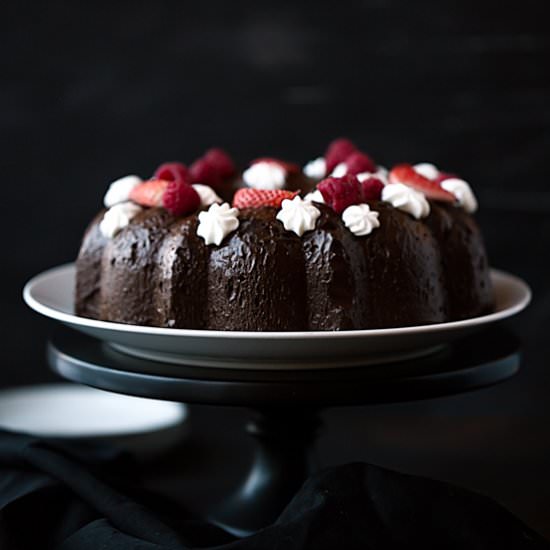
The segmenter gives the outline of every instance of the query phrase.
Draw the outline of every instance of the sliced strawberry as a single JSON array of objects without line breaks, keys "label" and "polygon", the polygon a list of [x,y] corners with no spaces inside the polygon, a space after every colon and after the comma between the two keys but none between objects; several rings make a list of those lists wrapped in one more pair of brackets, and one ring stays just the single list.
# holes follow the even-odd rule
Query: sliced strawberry
[{"label": "sliced strawberry", "polygon": [[198,194],[191,185],[180,181],[168,181],[160,179],[153,179],[144,182],[135,187],[131,192],[129,198],[134,202],[143,206],[152,207],[163,207],[174,215],[181,215],[195,211],[200,206],[200,198]]},{"label": "sliced strawberry", "polygon": [[264,206],[280,207],[283,200],[288,199],[292,199],[298,195],[299,191],[294,192],[282,190],[261,190],[250,188],[240,188],[235,194],[233,200],[233,206],[240,209],[245,208],[258,208]]},{"label": "sliced strawberry", "polygon": [[337,165],[346,160],[351,154],[357,150],[356,146],[348,138],[339,138],[330,143],[325,153],[326,169],[326,173],[330,174]]},{"label": "sliced strawberry", "polygon": [[197,210],[200,205],[200,199],[199,195],[191,185],[177,181],[169,182],[169,183],[162,197],[162,203],[164,208],[176,216],[188,214]]},{"label": "sliced strawberry", "polygon": [[455,196],[441,188],[440,184],[425,177],[417,173],[411,164],[401,164],[392,168],[389,174],[389,179],[390,183],[401,183],[421,192],[431,199],[448,202],[455,202]]},{"label": "sliced strawberry", "polygon": [[296,164],[285,161],[279,159],[268,157],[261,157],[253,160],[250,165],[256,164],[261,162],[270,163],[278,165],[282,168],[288,173],[296,173],[301,171],[300,167]]},{"label": "sliced strawberry", "polygon": [[143,206],[154,207],[163,206],[162,199],[163,195],[167,187],[170,182],[160,179],[151,179],[140,184],[133,188],[129,195],[129,199],[138,204]]}]

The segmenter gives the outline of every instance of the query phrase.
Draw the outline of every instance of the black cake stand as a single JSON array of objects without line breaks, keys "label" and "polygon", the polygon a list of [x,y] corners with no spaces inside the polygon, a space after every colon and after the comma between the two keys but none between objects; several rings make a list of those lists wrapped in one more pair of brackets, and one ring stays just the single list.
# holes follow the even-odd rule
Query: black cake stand
[{"label": "black cake stand", "polygon": [[497,327],[453,343],[436,353],[422,358],[376,366],[311,370],[256,370],[191,367],[147,360],[123,354],[101,341],[65,328],[59,330],[50,341],[48,348],[49,363],[54,371],[71,381],[118,393],[157,399],[211,405],[248,407],[252,412],[245,430],[256,439],[256,452],[249,474],[238,490],[224,501],[211,515],[210,520],[238,535],[248,534],[274,521],[308,475],[308,450],[314,440],[320,424],[317,412],[328,407],[402,402],[445,396],[493,385],[510,377],[518,371],[520,362],[519,345],[517,339],[507,331]]}]

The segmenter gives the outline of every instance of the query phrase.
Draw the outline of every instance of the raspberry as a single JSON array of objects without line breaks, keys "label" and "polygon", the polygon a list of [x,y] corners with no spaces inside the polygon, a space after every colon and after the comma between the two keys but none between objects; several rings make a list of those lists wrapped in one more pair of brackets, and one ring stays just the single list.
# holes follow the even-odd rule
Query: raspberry
[{"label": "raspberry", "polygon": [[370,157],[364,153],[359,151],[355,151],[345,159],[344,163],[345,162],[348,174],[356,175],[363,172],[376,172],[377,168],[376,165]]},{"label": "raspberry", "polygon": [[233,200],[233,206],[240,209],[249,207],[256,208],[263,206],[270,206],[278,208],[280,207],[283,200],[288,199],[292,199],[299,193],[298,191],[294,192],[282,190],[262,190],[250,188],[240,188],[235,194]]},{"label": "raspberry", "polygon": [[327,174],[330,174],[335,167],[340,163],[345,161],[351,154],[357,150],[355,145],[349,140],[345,138],[339,138],[330,143],[325,153],[325,157]]},{"label": "raspberry", "polygon": [[384,185],[380,179],[374,176],[368,178],[361,183],[361,190],[362,200],[366,201],[373,200],[381,200],[382,190]]},{"label": "raspberry", "polygon": [[188,170],[186,166],[181,163],[177,162],[168,162],[160,165],[155,171],[153,178],[168,181],[176,181],[187,182],[188,178]]},{"label": "raspberry", "polygon": [[162,204],[168,211],[177,216],[190,213],[198,209],[200,205],[200,198],[198,194],[191,185],[178,181],[171,181],[167,186],[162,197]]},{"label": "raspberry", "polygon": [[417,190],[423,193],[430,199],[448,202],[455,202],[455,196],[442,188],[440,184],[427,178],[416,172],[413,166],[409,164],[401,164],[392,168],[389,175],[389,179],[390,183],[401,183]]},{"label": "raspberry", "polygon": [[213,188],[219,188],[225,181],[236,173],[236,168],[231,158],[226,152],[219,148],[213,148],[208,150],[205,154],[194,162],[189,169],[191,183],[199,183],[207,185]]},{"label": "raspberry", "polygon": [[300,168],[297,164],[270,157],[262,157],[254,160],[249,164],[251,165],[256,164],[262,162],[275,164],[281,167],[288,173],[295,173],[300,172]]},{"label": "raspberry", "polygon": [[360,183],[354,175],[346,175],[340,178],[329,177],[319,183],[317,188],[321,193],[326,204],[339,214],[341,213],[349,206],[360,203],[362,199],[361,194],[361,187]]},{"label": "raspberry", "polygon": [[191,181],[191,183],[199,183],[207,185],[216,189],[223,182],[223,178],[219,172],[212,163],[203,157],[198,159],[190,166],[189,170]]},{"label": "raspberry", "polygon": [[203,159],[208,162],[223,179],[229,178],[236,174],[236,169],[232,159],[222,148],[211,148],[204,154]]}]

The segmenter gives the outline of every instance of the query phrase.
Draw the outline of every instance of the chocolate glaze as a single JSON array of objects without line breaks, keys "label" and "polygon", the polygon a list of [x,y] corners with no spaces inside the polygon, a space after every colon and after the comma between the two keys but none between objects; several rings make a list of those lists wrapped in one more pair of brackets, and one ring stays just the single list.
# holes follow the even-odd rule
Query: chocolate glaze
[{"label": "chocolate glaze", "polygon": [[227,237],[220,247],[211,247],[208,269],[207,323],[210,328],[222,330],[227,329],[276,331],[285,330],[307,330],[307,296],[304,260],[300,240],[295,234],[285,231],[281,223],[275,220],[276,208],[264,207],[259,209],[242,209],[239,216],[240,226],[236,231]]},{"label": "chocolate glaze", "polygon": [[322,211],[315,230],[304,234],[302,240],[308,284],[309,330],[342,330],[351,329],[361,326],[363,322],[362,315],[365,293],[362,283],[365,273],[365,261],[359,244],[333,211],[324,205],[316,205]]},{"label": "chocolate glaze", "polygon": [[102,271],[101,266],[104,249],[109,239],[105,238],[99,229],[99,225],[106,210],[101,210],[89,225],[85,232],[79,253],[76,263],[76,268],[77,272],[75,294],[75,313],[80,316],[92,318],[100,318],[99,309],[99,303]]},{"label": "chocolate glaze", "polygon": [[315,181],[308,177],[300,171],[301,172],[297,172],[288,174],[285,185],[285,189],[293,191],[301,191],[302,196],[308,193],[314,189],[316,185]]},{"label": "chocolate glaze", "polygon": [[373,201],[369,203],[372,209],[379,212],[380,227],[375,230],[368,237],[354,237],[361,243],[366,264],[366,277],[364,281],[367,297],[363,309],[365,313],[364,328],[379,328],[416,325],[442,322],[448,320],[445,289],[443,281],[440,249],[432,233],[424,223],[385,203]]},{"label": "chocolate glaze", "polygon": [[458,320],[478,316],[488,313],[494,309],[494,294],[489,274],[489,266],[482,236],[475,220],[461,208],[446,204],[438,203],[432,203],[430,216],[426,220],[426,224],[430,229],[438,242],[439,248],[443,253],[441,258],[444,278],[444,284],[448,297],[448,315],[451,320]]},{"label": "chocolate glaze", "polygon": [[77,262],[76,313],[84,316],[125,323],[171,327],[225,330],[291,331],[302,330],[339,330],[392,327],[435,323],[475,316],[490,311],[494,305],[487,260],[479,229],[472,217],[457,207],[431,203],[431,214],[425,220],[417,220],[385,203],[374,201],[369,206],[379,212],[380,227],[366,237],[355,237],[343,224],[339,216],[324,205],[317,205],[321,213],[315,228],[300,237],[285,229],[276,218],[276,208],[241,209],[239,228],[225,238],[220,246],[207,245],[196,235],[197,215],[177,219],[160,208],[146,209],[110,240],[103,237],[98,228],[103,212],[97,216],[86,231]]},{"label": "chocolate glaze", "polygon": [[240,174],[239,174],[227,179],[221,184],[215,187],[216,192],[224,202],[232,203],[233,196],[238,188],[243,186],[242,178]]},{"label": "chocolate glaze", "polygon": [[159,326],[176,326],[182,328],[207,328],[207,321],[204,308],[208,298],[208,270],[209,250],[202,239],[196,235],[198,221],[196,215],[187,218],[179,219],[172,223],[157,254],[158,270],[159,274],[155,296],[155,305],[160,317]]},{"label": "chocolate glaze", "polygon": [[116,320],[120,322],[144,325],[162,325],[163,318],[156,306],[156,295],[161,274],[157,258],[157,254],[167,233],[169,224],[174,218],[162,208],[152,208],[143,211],[134,218],[132,222],[107,243],[104,249],[101,266],[101,287],[99,303],[99,317],[104,320]]}]

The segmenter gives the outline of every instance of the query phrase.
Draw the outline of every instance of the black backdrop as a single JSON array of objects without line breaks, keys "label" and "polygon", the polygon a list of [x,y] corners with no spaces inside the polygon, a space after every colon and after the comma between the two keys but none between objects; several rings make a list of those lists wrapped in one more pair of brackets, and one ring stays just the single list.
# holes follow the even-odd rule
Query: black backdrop
[{"label": "black backdrop", "polygon": [[[542,427],[522,440],[525,429],[550,416],[547,397],[550,390],[546,335],[550,314],[547,255],[550,248],[550,196],[547,165],[550,142],[550,38],[544,0],[494,1],[385,0],[324,2],[146,2],[6,2],[0,18],[0,115],[4,237],[2,311],[3,317],[1,386],[51,379],[43,360],[44,341],[53,324],[26,309],[20,297],[23,284],[35,272],[74,259],[83,229],[98,208],[108,181],[130,172],[148,176],[161,160],[191,160],[212,144],[226,147],[240,162],[265,153],[302,162],[320,153],[331,138],[347,134],[384,165],[397,161],[431,161],[460,174],[474,186],[481,204],[479,215],[493,264],[527,278],[537,299],[521,320],[512,323],[525,340],[524,371],[510,383],[480,395],[464,396],[453,402],[458,409],[515,415],[522,427],[506,438],[512,449],[526,449],[521,463],[539,482],[537,495],[550,504],[550,482],[538,468],[550,455]],[[515,494],[528,509],[536,505],[518,490]],[[516,483],[525,488],[529,476]]]}]

